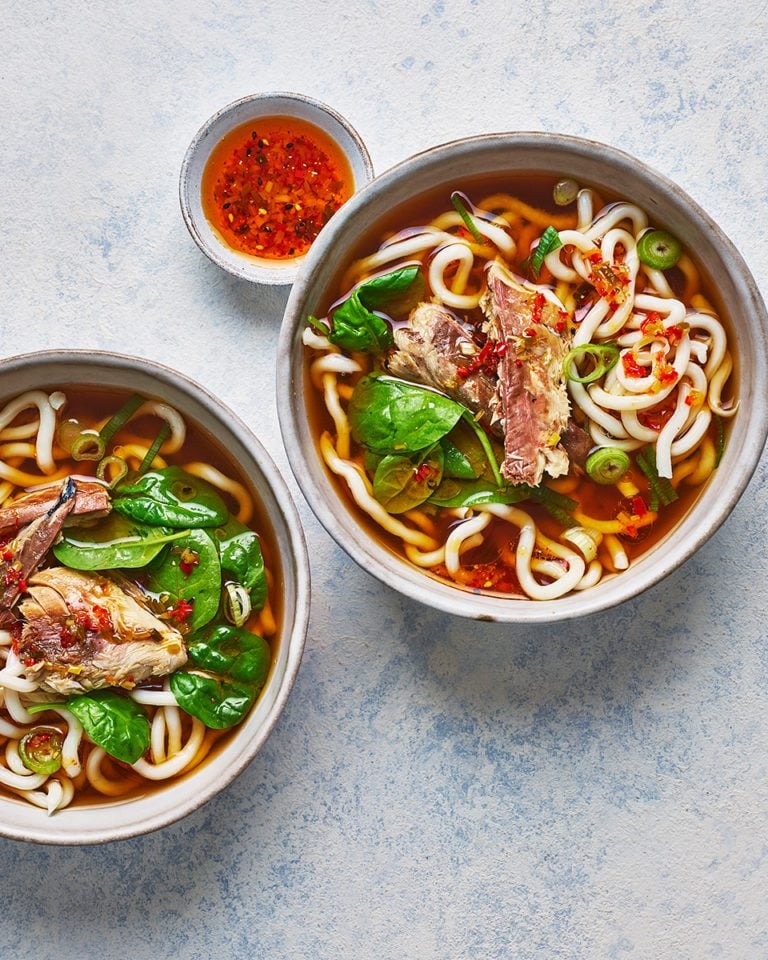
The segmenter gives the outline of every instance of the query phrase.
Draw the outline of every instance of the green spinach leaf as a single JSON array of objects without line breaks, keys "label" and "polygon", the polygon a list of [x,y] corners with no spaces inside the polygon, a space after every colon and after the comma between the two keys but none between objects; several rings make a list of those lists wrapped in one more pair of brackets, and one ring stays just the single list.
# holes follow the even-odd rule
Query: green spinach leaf
[{"label": "green spinach leaf", "polygon": [[93,526],[72,526],[62,530],[62,538],[52,549],[57,560],[69,568],[86,571],[122,568],[139,568],[147,565],[161,552],[165,544],[185,536],[187,531],[175,531],[168,528],[145,525],[114,512]]},{"label": "green spinach leaf", "polygon": [[129,764],[135,763],[150,746],[150,723],[142,707],[134,701],[111,690],[99,690],[69,698],[66,706],[80,722],[89,738],[113,757]]},{"label": "green spinach leaf", "polygon": [[260,637],[243,628],[221,624],[211,626],[195,635],[189,646],[190,665],[209,672],[204,675],[184,670],[171,674],[170,687],[179,705],[187,712],[213,729],[225,729],[241,721],[245,716],[263,687],[269,672],[271,656],[268,644]]},{"label": "green spinach leaf", "polygon": [[354,390],[348,410],[352,434],[355,440],[374,453],[383,455],[414,452],[429,447],[450,431],[467,409],[445,396],[424,388],[383,376],[367,375],[360,380]]},{"label": "green spinach leaf", "polygon": [[[444,455],[444,472],[447,477],[467,480],[478,478],[479,472],[475,468],[467,453],[463,452],[453,441],[449,435],[440,441]],[[483,461],[486,459],[483,454]]]},{"label": "green spinach leaf", "polygon": [[267,581],[259,536],[234,517],[230,517],[225,525],[212,531],[218,547],[221,569],[230,574],[249,591],[253,609],[261,609],[266,601],[267,593]]},{"label": "green spinach leaf", "polygon": [[451,508],[479,506],[486,503],[511,504],[523,501],[531,496],[532,488],[524,484],[501,488],[492,480],[483,477],[473,480],[463,480],[452,478],[445,478],[437,489],[430,497],[428,502],[438,507]]},{"label": "green spinach leaf", "polygon": [[331,342],[346,349],[368,352],[383,352],[393,345],[393,335],[388,321],[373,311],[386,309],[391,317],[404,313],[422,297],[424,288],[423,278],[419,266],[413,265],[373,278],[355,288],[348,298],[333,310],[331,317],[332,328],[328,336]]},{"label": "green spinach leaf", "polygon": [[389,455],[382,458],[375,472],[373,483],[373,493],[375,497],[389,513],[396,514],[405,512],[418,506],[425,501],[440,483],[443,474],[444,458],[443,448],[437,442],[432,447],[413,456]]},{"label": "green spinach leaf", "polygon": [[[192,612],[187,622],[193,631],[212,621],[217,613],[221,597],[221,570],[218,551],[214,540],[206,530],[191,530],[171,546],[149,566],[144,585],[148,592],[162,598],[168,597],[169,606],[176,606],[180,599],[192,604]],[[195,554],[197,562],[193,564],[186,563],[184,558]]]},{"label": "green spinach leaf", "polygon": [[180,468],[174,466],[147,472],[136,483],[121,483],[117,489],[118,496],[113,500],[113,508],[122,515],[153,526],[164,526],[173,528],[216,527],[226,523],[229,511],[217,491],[208,483],[187,473]]}]

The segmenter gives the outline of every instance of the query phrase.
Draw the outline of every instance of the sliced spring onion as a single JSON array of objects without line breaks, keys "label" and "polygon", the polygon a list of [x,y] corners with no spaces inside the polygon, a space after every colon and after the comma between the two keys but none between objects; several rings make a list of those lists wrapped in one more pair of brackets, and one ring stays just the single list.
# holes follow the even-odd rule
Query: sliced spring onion
[{"label": "sliced spring onion", "polygon": [[489,439],[484,429],[476,420],[468,410],[462,416],[475,433],[484,451],[496,483],[500,488],[505,485]]},{"label": "sliced spring onion", "polygon": [[657,512],[653,507],[653,501],[661,502],[665,507],[679,498],[669,479],[660,477],[657,470],[655,452],[651,445],[643,448],[636,454],[635,459],[637,464],[647,478],[653,496],[650,508],[652,512]]},{"label": "sliced spring onion", "polygon": [[678,262],[682,253],[682,246],[679,240],[668,232],[660,230],[650,230],[643,234],[637,244],[637,253],[640,261],[653,269],[664,270],[671,268]]},{"label": "sliced spring onion", "polygon": [[558,231],[550,225],[544,231],[535,249],[530,256],[527,261],[528,268],[531,275],[536,279],[547,255],[563,246]]},{"label": "sliced spring onion", "polygon": [[224,612],[227,620],[237,627],[242,627],[250,617],[252,606],[249,592],[242,584],[235,582],[225,584],[224,593]]},{"label": "sliced spring onion", "polygon": [[329,326],[310,313],[307,317],[307,323],[319,333],[326,337],[330,331]]},{"label": "sliced spring onion", "polygon": [[163,445],[170,435],[170,430],[167,424],[163,424],[157,436],[149,448],[137,471],[137,476],[142,476],[146,471],[150,469],[155,458]]},{"label": "sliced spring onion", "polygon": [[545,486],[531,488],[530,498],[541,504],[547,512],[565,528],[576,526],[577,522],[571,514],[578,506],[578,502]]},{"label": "sliced spring onion", "polygon": [[57,428],[56,437],[58,443],[69,455],[73,443],[81,435],[83,428],[79,421],[73,419],[69,419],[61,422]]},{"label": "sliced spring onion", "polygon": [[578,548],[588,563],[595,559],[598,547],[602,541],[603,537],[602,532],[583,526],[574,526],[567,530],[561,535],[561,539],[566,541]]},{"label": "sliced spring onion", "polygon": [[715,468],[719,467],[725,448],[725,433],[723,420],[722,416],[714,416],[717,431],[716,442]]},{"label": "sliced spring onion", "polygon": [[142,405],[146,401],[140,395],[134,394],[127,399],[123,405],[110,419],[102,428],[99,435],[103,441],[105,449],[115,435],[136,412]]},{"label": "sliced spring onion", "polygon": [[[115,455],[105,456],[99,463],[96,472],[98,478],[102,480],[108,481],[110,487],[114,487],[127,476],[129,470],[128,465],[124,459]],[[114,466],[117,468],[112,478],[110,480],[110,468]]]},{"label": "sliced spring onion", "polygon": [[468,208],[469,200],[460,191],[454,191],[451,195],[450,199],[453,206],[459,214],[467,229],[471,234],[477,243],[482,245],[488,242],[478,230],[470,213]]},{"label": "sliced spring onion", "polygon": [[80,461],[86,460],[99,461],[104,457],[105,449],[105,444],[100,435],[94,431],[84,430],[73,441],[70,448],[70,453],[73,459]]},{"label": "sliced spring onion", "polygon": [[[563,371],[565,378],[580,383],[590,383],[599,379],[611,370],[619,360],[619,349],[615,344],[607,343],[605,344],[582,344],[570,350],[563,362]],[[583,376],[573,371],[572,366],[576,360],[586,355],[594,360],[595,366],[591,371]]]},{"label": "sliced spring onion", "polygon": [[556,205],[561,206],[568,206],[576,200],[579,190],[579,185],[574,179],[564,179],[557,182],[553,190],[553,198]]},{"label": "sliced spring onion", "polygon": [[52,774],[60,769],[64,737],[60,730],[55,727],[40,726],[33,729],[20,740],[18,748],[20,757],[24,766],[29,770],[38,774]]},{"label": "sliced spring onion", "polygon": [[585,464],[587,473],[592,480],[601,485],[611,485],[622,479],[629,469],[631,461],[627,453],[616,447],[602,447],[589,455]]}]

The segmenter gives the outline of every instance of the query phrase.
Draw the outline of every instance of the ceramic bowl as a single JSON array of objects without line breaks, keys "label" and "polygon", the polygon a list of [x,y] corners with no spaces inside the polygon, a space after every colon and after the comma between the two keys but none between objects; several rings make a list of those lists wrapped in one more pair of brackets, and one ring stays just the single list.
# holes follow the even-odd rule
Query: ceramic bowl
[{"label": "ceramic bowl", "polygon": [[203,212],[201,188],[204,169],[213,149],[225,135],[239,126],[264,117],[283,117],[296,118],[318,127],[339,146],[350,164],[353,180],[353,193],[373,178],[373,169],[369,154],[361,138],[344,117],[327,105],[299,94],[280,92],[247,96],[225,106],[204,123],[193,139],[183,160],[180,179],[180,200],[183,217],[191,235],[202,251],[215,263],[237,277],[260,284],[283,285],[292,283],[305,257],[282,261],[260,259],[239,253],[229,247],[211,225]]},{"label": "ceramic bowl", "polygon": [[192,812],[224,788],[250,763],[272,730],[284,706],[300,664],[309,613],[309,572],[306,548],[298,516],[283,479],[267,453],[245,424],[205,389],[174,370],[146,360],[104,352],[54,351],[13,357],[0,362],[0,405],[26,390],[93,384],[136,392],[168,402],[210,434],[231,454],[249,480],[271,523],[281,567],[283,603],[277,656],[266,685],[247,719],[234,732],[224,747],[188,774],[138,798],[69,806],[48,817],[45,811],[4,793],[0,797],[0,834],[12,838],[56,844],[100,843],[142,834],[164,826]]},{"label": "ceramic bowl", "polygon": [[[375,179],[345,206],[319,237],[288,300],[278,352],[278,412],[289,459],[298,483],[317,517],[344,550],[366,570],[405,595],[447,612],[484,620],[524,623],[555,621],[590,614],[618,604],[658,582],[693,554],[725,520],[747,485],[764,446],[768,424],[766,357],[768,338],[766,310],[750,272],[735,248],[709,216],[675,184],[630,156],[602,144],[566,136],[538,133],[518,133],[481,136],[449,143],[414,156]],[[681,521],[651,549],[634,562],[629,572],[605,579],[592,588],[551,601],[518,600],[475,595],[430,578],[369,536],[331,483],[308,420],[302,333],[308,313],[318,313],[342,266],[358,255],[361,236],[376,236],[372,227],[394,209],[440,187],[448,193],[468,177],[490,177],[531,171],[574,178],[579,182],[601,186],[644,207],[653,221],[685,239],[729,308],[738,371],[741,412],[735,418],[722,462],[708,482],[708,487]]]}]

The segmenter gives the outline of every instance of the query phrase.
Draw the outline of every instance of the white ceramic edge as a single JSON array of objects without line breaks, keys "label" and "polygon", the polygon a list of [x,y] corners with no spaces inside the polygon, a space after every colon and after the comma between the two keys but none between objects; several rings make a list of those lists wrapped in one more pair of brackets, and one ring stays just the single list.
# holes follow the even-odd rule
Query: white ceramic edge
[{"label": "white ceramic edge", "polygon": [[[284,583],[283,620],[278,659],[260,697],[249,716],[223,750],[187,776],[141,798],[82,808],[65,808],[49,818],[44,811],[23,802],[0,797],[0,835],[14,839],[62,845],[94,844],[133,837],[162,828],[190,814],[226,787],[248,766],[271,732],[283,710],[300,665],[309,619],[310,597],[310,575],[306,543],[296,507],[277,467],[248,426],[233,412],[198,383],[171,368],[147,359],[102,351],[54,350],[15,356],[0,361],[0,398],[6,395],[4,384],[10,376],[44,364],[54,372],[70,370],[71,374],[57,376],[56,383],[90,382],[77,372],[83,367],[100,367],[99,383],[115,385],[120,380],[126,389],[142,389],[141,380],[156,385],[143,391],[169,399],[168,394],[176,394],[187,400],[186,414],[203,421],[205,415],[223,426],[255,469],[245,466],[268,513],[278,547]],[[131,817],[121,825],[109,825],[110,811],[127,811]],[[207,781],[205,787],[192,793],[185,787],[196,779]],[[7,810],[12,806],[15,824],[7,822]]]},{"label": "white ceramic edge", "polygon": [[[545,623],[596,613],[640,594],[676,569],[698,549],[725,520],[746,487],[758,463],[768,432],[768,410],[763,399],[768,391],[768,315],[750,271],[732,243],[706,213],[673,182],[621,150],[599,143],[566,135],[532,132],[487,134],[443,144],[411,157],[376,178],[347,204],[318,239],[305,262],[287,303],[278,349],[277,404],[279,420],[291,468],[304,495],[322,525],[360,566],[402,594],[446,612],[475,619],[514,623]],[[742,407],[721,465],[709,483],[709,495],[699,499],[683,520],[653,549],[633,565],[632,574],[610,578],[594,589],[549,602],[482,598],[438,582],[419,573],[364,533],[349,509],[333,491],[308,426],[305,410],[301,335],[306,311],[313,309],[334,271],[335,246],[381,215],[382,197],[388,197],[387,208],[397,205],[408,195],[406,180],[421,177],[437,186],[458,176],[500,170],[500,163],[478,162],[479,157],[489,158],[494,151],[538,156],[539,164],[509,162],[509,170],[541,169],[611,186],[611,172],[634,183],[633,197],[653,213],[660,205],[664,226],[711,239],[703,260],[705,268],[725,270],[730,291],[740,302],[732,317],[739,345],[735,352],[741,368]],[[578,172],[598,163],[608,166],[602,177]],[[420,182],[410,196],[427,189]],[[439,170],[461,168],[449,176]]]},{"label": "white ceramic edge", "polygon": [[296,116],[319,127],[337,143],[349,160],[353,176],[353,193],[372,179],[374,171],[371,159],[363,140],[349,122],[335,109],[315,99],[296,93],[278,91],[245,96],[221,108],[201,126],[189,146],[182,162],[179,185],[179,195],[182,214],[188,230],[202,252],[220,267],[245,280],[268,285],[287,285],[294,281],[304,257],[280,265],[270,266],[250,260],[225,246],[216,234],[203,213],[201,201],[201,179],[203,170],[212,150],[225,134],[240,125],[265,116]]}]

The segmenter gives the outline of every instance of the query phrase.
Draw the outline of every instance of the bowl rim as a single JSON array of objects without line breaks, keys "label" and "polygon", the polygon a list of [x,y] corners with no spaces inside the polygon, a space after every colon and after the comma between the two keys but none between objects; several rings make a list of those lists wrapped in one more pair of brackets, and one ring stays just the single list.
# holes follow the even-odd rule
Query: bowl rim
[{"label": "bowl rim", "polygon": [[[231,113],[247,105],[257,104],[279,99],[293,101],[307,105],[320,114],[326,114],[343,128],[352,141],[362,163],[364,171],[364,182],[355,192],[367,185],[375,175],[370,154],[361,136],[348,120],[335,108],[317,99],[300,93],[288,91],[266,91],[241,97],[221,107],[200,126],[186,150],[181,165],[179,177],[179,199],[182,216],[188,231],[198,247],[213,263],[232,275],[251,283],[267,285],[284,286],[293,283],[305,257],[283,267],[271,267],[243,258],[241,268],[237,269],[216,246],[211,245],[201,232],[192,211],[190,196],[191,177],[190,172],[193,161],[212,128],[221,120]],[[339,149],[349,157],[351,153],[338,143]]]},{"label": "bowl rim", "polygon": [[[154,360],[108,350],[52,349],[18,354],[0,360],[0,384],[5,373],[49,363],[82,364],[132,371],[138,367],[159,381],[196,398],[214,419],[223,421],[238,438],[259,467],[274,498],[281,506],[281,519],[291,548],[291,556],[281,558],[285,576],[294,580],[295,604],[291,623],[279,640],[287,645],[285,671],[279,682],[275,698],[261,726],[250,739],[247,747],[226,774],[199,791],[191,791],[188,799],[165,812],[147,816],[138,827],[127,826],[88,831],[68,831],[57,837],[55,823],[48,819],[41,809],[41,827],[17,828],[6,824],[0,813],[0,835],[15,840],[55,845],[92,845],[144,835],[183,819],[228,787],[251,763],[277,724],[296,679],[303,654],[309,622],[311,589],[308,553],[304,534],[297,509],[286,483],[270,455],[247,424],[204,386],[180,371]],[[193,784],[195,771],[190,771],[189,782]],[[7,799],[0,794],[0,809]],[[271,523],[277,528],[275,519],[270,517]]]},{"label": "bowl rim", "polygon": [[[406,175],[432,168],[438,180],[440,163],[449,157],[470,157],[474,151],[523,148],[564,153],[603,163],[609,171],[617,168],[646,183],[653,193],[686,208],[688,218],[710,230],[723,252],[721,258],[730,276],[738,280],[744,303],[748,303],[762,348],[756,352],[755,380],[764,386],[768,383],[768,314],[753,276],[737,248],[706,211],[675,182],[627,152],[601,142],[568,134],[536,131],[516,131],[473,135],[429,147],[395,164],[360,190],[328,225],[309,252],[288,299],[279,338],[277,361],[277,411],[289,463],[305,499],[326,531],[355,562],[385,584],[407,596],[443,612],[474,619],[513,624],[545,623],[578,618],[615,606],[648,590],[688,559],[725,521],[754,474],[768,435],[768,406],[749,411],[746,458],[739,462],[737,480],[730,485],[728,495],[683,542],[630,579],[616,578],[612,581],[627,584],[612,594],[590,590],[553,601],[512,600],[475,596],[470,592],[452,587],[416,570],[369,535],[360,536],[361,524],[335,491],[322,490],[307,468],[299,417],[307,414],[298,410],[304,366],[292,362],[296,340],[303,325],[302,305],[311,287],[311,275],[324,258],[333,257],[333,247],[352,217]],[[690,512],[673,528],[673,532],[690,517]],[[351,518],[357,529],[345,522]]]}]

